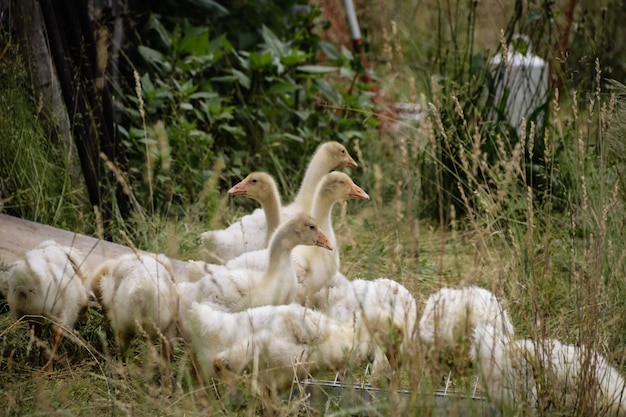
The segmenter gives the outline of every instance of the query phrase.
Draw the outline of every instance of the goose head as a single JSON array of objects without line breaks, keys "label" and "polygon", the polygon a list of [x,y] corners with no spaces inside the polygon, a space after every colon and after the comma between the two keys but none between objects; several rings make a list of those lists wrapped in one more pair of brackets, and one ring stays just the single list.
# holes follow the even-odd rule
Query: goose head
[{"label": "goose head", "polygon": [[312,217],[304,213],[300,213],[283,225],[275,234],[273,240],[282,239],[289,246],[303,245],[318,246],[332,251],[333,248],[327,236],[322,231]]},{"label": "goose head", "polygon": [[315,153],[321,155],[321,157],[328,162],[329,170],[331,169],[347,167],[352,168],[356,168],[359,166],[356,162],[350,155],[344,145],[341,144],[335,141],[330,141],[321,145],[319,149],[321,152]]},{"label": "goose head", "polygon": [[327,174],[321,182],[317,191],[317,198],[320,199],[332,201],[341,201],[349,199],[354,199],[369,200],[370,198],[366,192],[354,183],[352,179],[345,173],[337,171],[334,171]]},{"label": "goose head", "polygon": [[228,190],[228,194],[234,196],[246,196],[254,199],[258,201],[262,204],[270,200],[274,193],[277,193],[277,187],[274,179],[269,174],[262,172],[251,172],[248,176]]}]

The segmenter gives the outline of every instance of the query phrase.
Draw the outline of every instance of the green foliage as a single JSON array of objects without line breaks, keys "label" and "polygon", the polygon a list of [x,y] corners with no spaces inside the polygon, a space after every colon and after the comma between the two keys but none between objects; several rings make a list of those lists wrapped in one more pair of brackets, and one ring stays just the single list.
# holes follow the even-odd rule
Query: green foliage
[{"label": "green foliage", "polygon": [[[217,160],[223,159],[225,166],[220,179],[228,186],[252,170],[265,170],[277,176],[282,190],[295,190],[311,153],[320,142],[333,139],[348,145],[353,138],[365,138],[369,127],[377,123],[368,116],[375,110],[367,86],[361,80],[357,58],[345,49],[341,51],[320,39],[310,28],[319,18],[319,10],[312,9],[308,13],[292,15],[291,31],[283,38],[260,20],[250,37],[258,40],[245,50],[234,47],[232,31],[213,36],[206,27],[192,24],[190,20],[175,20],[151,14],[145,26],[150,42],[138,46],[139,60],[135,69],[140,73],[142,104],[136,96],[128,95],[124,109],[130,123],[121,129],[128,151],[135,189],[141,203],[146,206],[152,204],[164,213],[175,213],[174,207],[186,207],[197,200]],[[242,28],[231,20],[230,27],[238,27],[240,39]],[[255,3],[249,7],[260,7]]]},{"label": "green foliage", "polygon": [[0,134],[2,141],[0,156],[0,211],[23,218],[86,232],[93,230],[84,228],[86,216],[90,218],[91,214],[77,162],[72,156],[76,154],[72,149],[73,145],[50,139],[49,135],[45,130],[45,118],[40,113],[35,99],[27,94],[31,89],[22,59],[19,51],[8,35],[0,34],[0,49],[6,48],[7,53],[0,61],[0,76],[3,80],[4,86],[0,91]]},{"label": "green foliage", "polygon": [[[570,38],[570,45],[568,49],[564,66],[565,72],[564,77],[583,90],[589,91],[595,89],[594,79],[591,75],[596,71],[596,61],[598,61],[606,79],[626,80],[626,66],[624,59],[623,51],[626,46],[626,30],[623,23],[626,18],[626,8],[623,2],[613,1],[598,2],[591,0],[580,0],[577,5],[577,12],[574,17],[573,28]],[[602,86],[603,91],[607,90],[608,85],[603,81]]]},{"label": "green foliage", "polygon": [[[568,179],[563,177],[556,155],[560,148],[555,147],[548,158],[544,153],[545,128],[550,126],[551,106],[554,89],[548,74],[548,63],[554,42],[559,39],[555,29],[555,13],[548,2],[523,5],[521,1],[508,2],[506,10],[509,14],[500,17],[502,31],[497,38],[490,36],[490,43],[484,44],[484,16],[487,6],[478,2],[438,2],[432,6],[431,24],[422,30],[418,28],[407,37],[388,41],[396,52],[402,40],[410,74],[406,75],[415,81],[415,91],[424,93],[423,115],[433,127],[425,152],[436,161],[432,164],[421,164],[422,186],[420,190],[427,205],[420,208],[422,214],[447,223],[455,216],[464,216],[482,205],[480,194],[497,192],[503,188],[501,174],[491,169],[499,163],[515,157],[520,159],[520,172],[516,173],[517,183],[530,185],[541,199],[549,199],[551,204],[563,208]],[[534,55],[542,58],[545,65],[542,75],[549,83],[535,92],[529,69],[520,70],[512,60],[513,52],[517,54],[514,59],[529,62]],[[521,100],[524,110],[525,124],[510,115]],[[517,198],[502,202],[515,209]],[[427,37],[423,42],[415,42],[413,36]],[[414,91],[409,99],[415,101],[418,97]],[[559,142],[552,142],[551,146],[561,146]]]}]

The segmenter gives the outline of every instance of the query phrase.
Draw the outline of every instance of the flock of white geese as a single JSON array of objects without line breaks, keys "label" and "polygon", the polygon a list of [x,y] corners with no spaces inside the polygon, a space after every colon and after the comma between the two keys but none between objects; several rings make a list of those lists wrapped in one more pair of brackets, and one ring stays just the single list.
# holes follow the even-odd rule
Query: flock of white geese
[{"label": "flock of white geese", "polygon": [[[369,200],[369,196],[344,173],[334,169],[358,166],[343,145],[336,142],[321,143],[310,161],[297,196],[291,204],[283,206],[275,181],[266,173],[254,172],[229,190],[230,195],[244,195],[258,201],[262,207],[224,229],[201,234],[201,243],[219,263],[188,261],[185,276],[177,276],[168,258],[161,254],[127,254],[104,262],[93,271],[85,270],[81,252],[48,240],[28,252],[0,280],[0,287],[15,318],[48,317],[53,329],[50,357],[43,369],[52,370],[56,353],[65,331],[73,328],[83,310],[95,299],[105,312],[121,354],[125,354],[134,335],[147,335],[163,344],[166,357],[172,359],[172,344],[181,339],[188,343],[204,378],[215,378],[230,384],[246,373],[254,376],[257,383],[272,390],[290,386],[294,378],[305,378],[323,371],[343,371],[349,366],[372,363],[372,376],[384,376],[401,368],[415,352],[436,352],[457,362],[465,359],[478,370],[480,387],[494,404],[510,409],[524,409],[531,414],[541,412],[539,398],[549,385],[562,401],[561,410],[579,408],[580,386],[584,386],[598,414],[626,416],[625,382],[619,372],[599,353],[581,346],[566,345],[552,339],[541,340],[517,339],[508,313],[492,293],[479,287],[443,288],[430,296],[422,308],[404,286],[391,279],[349,279],[340,272],[340,257],[332,222],[333,205],[349,199]],[[464,345],[468,355],[457,354]]]}]

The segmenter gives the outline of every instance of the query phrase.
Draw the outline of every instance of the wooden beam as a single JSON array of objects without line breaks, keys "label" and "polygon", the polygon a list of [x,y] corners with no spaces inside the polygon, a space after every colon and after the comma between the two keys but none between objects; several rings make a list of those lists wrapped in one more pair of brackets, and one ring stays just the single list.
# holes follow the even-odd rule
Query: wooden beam
[{"label": "wooden beam", "polygon": [[[43,241],[51,239],[63,245],[77,248],[85,257],[85,265],[89,271],[92,271],[104,261],[126,253],[132,253],[136,251],[129,247],[73,232],[3,214],[0,214],[0,261],[9,265],[22,258],[27,251],[34,248]],[[177,278],[181,280],[186,280],[187,274],[187,263],[176,259],[171,259]],[[149,253],[143,251],[139,253]]]}]

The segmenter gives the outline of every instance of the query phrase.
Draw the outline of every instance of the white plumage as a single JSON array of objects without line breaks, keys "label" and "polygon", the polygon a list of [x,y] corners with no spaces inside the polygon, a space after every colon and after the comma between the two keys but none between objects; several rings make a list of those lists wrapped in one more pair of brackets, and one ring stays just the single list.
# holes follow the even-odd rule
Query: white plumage
[{"label": "white plumage", "polygon": [[[298,278],[298,293],[297,300],[302,304],[307,304],[307,297],[326,284],[339,269],[339,253],[331,218],[333,206],[338,202],[350,199],[369,199],[368,195],[352,181],[349,176],[341,172],[331,172],[323,177],[315,191],[312,209],[310,214],[327,237],[333,250],[329,251],[313,246],[304,246],[296,247],[292,253],[293,264]],[[227,262],[226,267],[232,269],[256,269],[261,270],[267,268],[268,260],[267,249],[247,252]],[[209,270],[217,271],[220,266],[207,266]]]},{"label": "white plumage", "polygon": [[417,304],[414,298],[407,289],[398,282],[385,278],[380,278],[372,281],[360,279],[356,279],[328,289],[328,297],[322,310],[335,319],[342,321],[356,321],[363,324],[375,338],[375,342],[379,348],[376,353],[373,369],[373,374],[382,375],[384,370],[390,365],[387,359],[391,360],[392,370],[397,370],[400,362],[412,354],[417,331],[416,327],[418,315]]},{"label": "white plumage", "polygon": [[280,201],[280,195],[275,180],[269,174],[262,172],[253,172],[240,182],[231,188],[228,193],[231,195],[244,195],[260,202],[265,213],[266,225],[266,241],[263,249],[248,251],[230,260],[224,265],[207,263],[200,261],[190,261],[189,280],[194,281],[198,279],[198,274],[204,271],[204,275],[209,274],[224,273],[222,271],[237,269],[244,269],[263,270],[267,268],[269,262],[267,246],[273,234],[282,222],[282,207]]},{"label": "white plumage", "polygon": [[18,319],[24,316],[44,316],[51,319],[54,332],[51,354],[49,360],[44,367],[45,370],[52,370],[54,357],[63,336],[63,328],[72,329],[80,313],[88,307],[89,300],[85,280],[87,274],[83,267],[83,256],[79,251],[73,248],[60,245],[56,241],[49,240],[41,243],[34,249],[27,252],[23,259],[18,260],[10,269],[6,277],[5,288],[7,301],[14,317]]},{"label": "white plumage", "polygon": [[266,233],[264,247],[268,246],[271,236],[281,223],[281,211],[282,209],[280,197],[276,183],[272,176],[263,172],[251,172],[245,179],[238,183],[229,190],[227,194],[235,196],[239,195],[246,196],[255,200],[260,203],[264,212],[266,221]]},{"label": "white plumage", "polygon": [[537,340],[512,340],[509,335],[497,328],[493,324],[481,323],[474,330],[472,345],[472,356],[479,369],[480,381],[490,400],[501,408],[531,415],[553,412],[562,415],[595,415],[626,416],[626,383],[621,375],[602,355],[587,347],[563,344],[554,339]]},{"label": "white plumage", "polygon": [[173,268],[169,259],[163,254],[132,254],[123,255],[117,258],[106,261],[97,268],[91,279],[91,287],[106,312],[122,354],[126,354],[131,338],[135,335],[144,332],[153,340],[160,340],[164,345],[166,356],[171,356],[171,347],[169,342],[177,335],[176,322],[178,315],[178,293],[175,285]]},{"label": "white plumage", "polygon": [[356,185],[349,176],[341,172],[331,172],[324,176],[315,191],[311,215],[318,223],[321,229],[328,237],[334,249],[330,252],[313,247],[299,247],[294,250],[293,258],[298,278],[298,291],[297,298],[298,302],[304,305],[310,305],[312,296],[323,287],[327,285],[340,268],[339,252],[335,234],[332,224],[332,209],[336,203],[350,199],[356,199],[369,200],[369,195]]},{"label": "white plumage", "polygon": [[[200,235],[202,245],[210,255],[210,261],[217,260],[223,263],[240,255],[245,252],[262,249],[264,246],[267,228],[264,212],[260,209],[256,209],[253,213],[245,216],[225,229],[205,232]],[[297,196],[291,204],[283,208],[282,213],[285,220],[289,218],[294,214],[302,212],[306,213],[310,212],[314,191],[321,178],[331,170],[342,167],[358,167],[343,145],[331,140],[319,146],[310,161]]]},{"label": "white plumage", "polygon": [[191,331],[192,346],[205,377],[215,377],[231,382],[247,370],[266,388],[286,388],[294,378],[294,374],[302,378],[317,370],[333,370],[343,367],[347,360],[364,361],[369,351],[368,335],[350,322],[340,323],[317,311],[296,304],[258,307],[235,313],[221,312],[206,304],[194,303],[185,316]]},{"label": "white plumage", "polygon": [[332,292],[339,291],[341,287],[347,286],[350,282],[346,276],[340,272],[338,270],[329,281],[309,298],[310,307],[317,308],[323,311],[327,309],[331,300],[331,295],[333,298]]},{"label": "white plumage", "polygon": [[480,323],[492,324],[507,334],[512,337],[514,333],[514,329],[507,311],[501,305],[495,295],[485,289],[474,286],[459,289],[443,288],[429,297],[421,317],[419,327],[419,333],[421,341],[428,350],[438,358],[459,370],[465,369],[469,364],[469,347],[473,329]]},{"label": "white plumage", "polygon": [[288,304],[295,300],[297,282],[296,275],[291,262],[291,252],[298,245],[308,245],[321,247],[325,250],[332,250],[327,238],[310,216],[301,213],[281,225],[276,231],[271,239],[268,254],[268,264],[266,270],[258,270],[246,268],[240,269],[221,268],[203,277],[197,284],[198,292],[197,301],[209,302],[227,311],[239,311],[254,306]]}]

